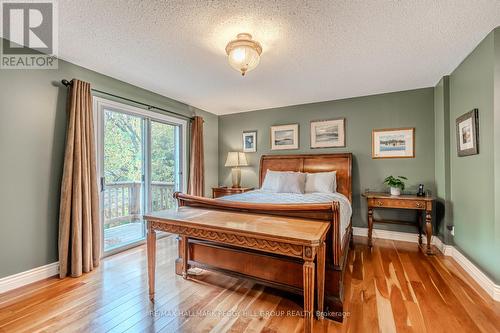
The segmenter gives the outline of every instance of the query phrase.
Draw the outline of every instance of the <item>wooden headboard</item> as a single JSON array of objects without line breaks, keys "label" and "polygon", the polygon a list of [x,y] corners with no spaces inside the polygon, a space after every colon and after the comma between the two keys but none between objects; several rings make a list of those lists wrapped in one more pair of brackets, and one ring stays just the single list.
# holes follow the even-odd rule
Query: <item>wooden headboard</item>
[{"label": "wooden headboard", "polygon": [[289,171],[313,173],[318,172],[337,171],[337,192],[341,193],[347,197],[352,202],[352,153],[334,153],[332,154],[308,154],[286,155],[262,155],[260,162],[259,187],[261,187],[267,170],[280,171]]}]

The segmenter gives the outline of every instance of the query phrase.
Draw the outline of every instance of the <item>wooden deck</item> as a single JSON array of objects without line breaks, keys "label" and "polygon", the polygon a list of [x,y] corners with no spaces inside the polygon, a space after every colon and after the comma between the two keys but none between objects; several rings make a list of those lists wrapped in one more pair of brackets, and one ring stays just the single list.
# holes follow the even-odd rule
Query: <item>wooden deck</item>
[{"label": "wooden deck", "polygon": [[144,224],[141,220],[141,222],[137,222],[124,224],[119,226],[109,228],[104,230],[104,245],[106,250],[113,248],[119,245],[129,244],[140,240],[142,238],[143,240],[145,236],[144,229]]},{"label": "wooden deck", "polygon": [[[94,271],[79,278],[67,278],[63,280],[52,278],[0,295],[0,332],[169,332],[302,332],[304,322],[300,316],[302,299],[256,284],[214,273],[204,272],[195,278],[185,280],[174,274],[174,261],[178,253],[174,236],[158,240],[157,286],[156,304],[149,303],[148,295],[145,245],[102,260],[101,266]],[[500,331],[500,303],[493,301],[451,258],[440,255],[428,256],[422,253],[415,244],[375,239],[372,251],[366,245],[366,238],[357,238],[355,248],[350,254],[345,280],[346,318],[342,325],[329,320],[315,321],[314,332],[496,332]]]}]

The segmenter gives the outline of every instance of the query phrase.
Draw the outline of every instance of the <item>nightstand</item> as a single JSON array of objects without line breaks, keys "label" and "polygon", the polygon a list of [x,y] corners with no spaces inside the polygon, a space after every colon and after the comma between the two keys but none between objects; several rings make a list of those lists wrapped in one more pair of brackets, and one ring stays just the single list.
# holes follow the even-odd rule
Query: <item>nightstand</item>
[{"label": "nightstand", "polygon": [[242,193],[250,191],[254,189],[254,188],[239,187],[237,188],[229,187],[223,186],[225,187],[216,187],[212,188],[212,190],[213,198],[217,198],[230,195]]},{"label": "nightstand", "polygon": [[372,236],[373,224],[376,223],[415,224],[411,222],[400,221],[374,220],[373,213],[374,209],[407,209],[416,210],[418,213],[417,227],[419,232],[419,244],[422,245],[422,239],[423,219],[425,216],[425,231],[427,240],[426,253],[429,254],[433,254],[431,248],[432,226],[432,214],[434,198],[430,197],[421,197],[414,195],[408,195],[392,196],[386,193],[367,192],[362,195],[367,199],[368,215],[368,245],[372,246]]}]

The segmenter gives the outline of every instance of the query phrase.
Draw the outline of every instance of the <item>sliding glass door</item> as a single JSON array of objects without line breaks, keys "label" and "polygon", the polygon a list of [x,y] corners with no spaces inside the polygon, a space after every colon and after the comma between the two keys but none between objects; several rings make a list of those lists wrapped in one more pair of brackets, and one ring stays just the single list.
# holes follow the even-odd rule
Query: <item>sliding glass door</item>
[{"label": "sliding glass door", "polygon": [[151,172],[150,187],[150,211],[154,212],[175,207],[175,202],[172,195],[176,191],[180,190],[180,168],[178,154],[179,156],[179,126],[169,124],[156,121],[151,121],[151,159],[150,168]]},{"label": "sliding glass door", "polygon": [[116,248],[139,241],[145,237],[144,223],[142,217],[144,213],[145,192],[144,175],[145,159],[144,146],[144,118],[127,114],[111,109],[104,109],[103,126],[103,171],[101,185],[104,234],[104,251]]},{"label": "sliding glass door", "polygon": [[101,178],[101,222],[103,230],[102,244],[105,255],[123,250],[144,241],[146,233],[143,215],[147,213],[171,208],[176,205],[172,197],[173,191],[183,191],[185,181],[184,177],[185,131],[187,125],[185,121],[99,98],[95,98],[96,127],[99,159],[99,171]]}]

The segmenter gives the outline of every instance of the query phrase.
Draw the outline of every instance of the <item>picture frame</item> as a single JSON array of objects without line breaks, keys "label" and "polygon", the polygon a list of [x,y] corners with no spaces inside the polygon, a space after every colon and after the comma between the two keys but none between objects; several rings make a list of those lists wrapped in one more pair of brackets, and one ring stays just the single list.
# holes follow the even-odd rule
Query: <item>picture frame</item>
[{"label": "picture frame", "polygon": [[244,131],[242,134],[242,147],[243,147],[242,151],[246,153],[250,153],[258,151],[257,150],[257,131]]},{"label": "picture frame", "polygon": [[299,124],[290,124],[288,125],[279,125],[271,127],[271,150],[284,150],[299,149]]},{"label": "picture frame", "polygon": [[333,148],[344,147],[346,146],[345,139],[345,118],[340,118],[336,119],[315,121],[311,121],[310,126],[310,144],[312,149],[321,148]]},{"label": "picture frame", "polygon": [[479,118],[478,109],[474,109],[461,116],[456,119],[456,133],[457,153],[459,157],[462,157],[479,154]]},{"label": "picture frame", "polygon": [[395,128],[393,129],[374,129],[372,132],[372,159],[402,158],[415,158],[415,128]]}]

